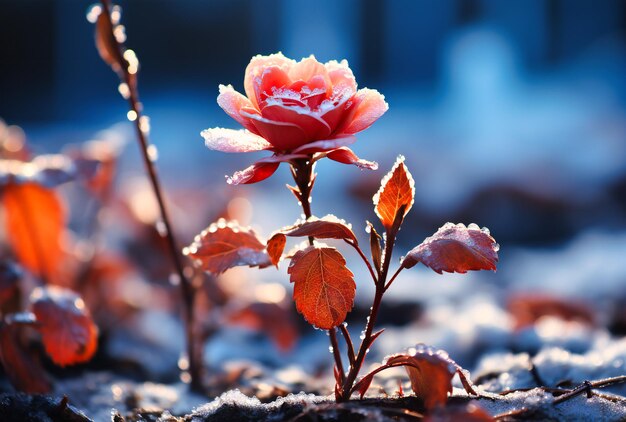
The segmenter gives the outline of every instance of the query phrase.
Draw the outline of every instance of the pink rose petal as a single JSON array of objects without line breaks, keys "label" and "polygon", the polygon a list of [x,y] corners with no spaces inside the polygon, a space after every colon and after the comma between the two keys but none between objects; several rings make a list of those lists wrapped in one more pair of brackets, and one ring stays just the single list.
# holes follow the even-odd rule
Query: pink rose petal
[{"label": "pink rose petal", "polygon": [[280,122],[287,122],[295,125],[301,128],[306,135],[307,139],[324,139],[330,135],[331,129],[326,122],[312,113],[309,109],[300,107],[286,107],[276,104],[274,105],[267,105],[262,111],[262,116],[270,120]]},{"label": "pink rose petal", "polygon": [[254,86],[254,80],[262,75],[265,69],[272,66],[276,66],[287,72],[296,63],[294,60],[286,58],[282,53],[278,53],[267,56],[258,55],[252,58],[245,71],[244,86],[246,95],[251,101],[255,108],[259,108],[256,98]]},{"label": "pink rose petal", "polygon": [[354,108],[355,106],[354,114],[349,123],[345,129],[340,129],[340,133],[353,134],[366,129],[385,113],[388,109],[388,105],[385,101],[383,96],[378,91],[365,88],[357,91],[354,98],[355,102]]},{"label": "pink rose petal", "polygon": [[343,123],[351,117],[353,113],[350,111],[354,109],[354,101],[351,101],[355,93],[347,89],[342,92],[338,93],[335,100],[336,104],[330,105],[327,106],[322,117],[331,128],[332,133],[337,133],[339,128],[346,126]]},{"label": "pink rose petal", "polygon": [[288,74],[292,81],[297,81],[299,80],[308,82],[313,78],[317,76],[322,76],[324,81],[324,85],[329,93],[332,86],[325,66],[317,61],[313,55],[303,59],[301,61],[292,66],[289,70]]},{"label": "pink rose petal", "polygon": [[361,159],[348,147],[342,147],[327,153],[326,157],[330,159],[342,163],[355,165],[361,169],[376,170],[378,169],[378,163]]},{"label": "pink rose petal", "polygon": [[271,176],[277,169],[280,163],[276,162],[274,163],[256,163],[243,170],[235,172],[232,176],[227,178],[227,183],[234,185],[243,184],[250,184],[259,182]]},{"label": "pink rose petal", "polygon": [[254,107],[249,99],[233,89],[232,85],[225,86],[220,84],[219,89],[220,93],[217,99],[218,105],[232,118],[247,129],[254,133],[258,133],[254,124],[240,114],[241,109],[247,110],[254,109]]},{"label": "pink rose petal", "polygon": [[228,153],[251,152],[271,149],[272,145],[268,141],[261,137],[246,130],[237,130],[221,128],[207,129],[201,132],[201,136],[205,139],[205,145],[210,149]]},{"label": "pink rose petal", "polygon": [[294,149],[305,143],[307,139],[305,132],[300,127],[290,123],[276,121],[270,120],[259,115],[250,114],[242,111],[242,115],[251,119],[262,137],[272,144],[275,149],[282,151],[289,151]]},{"label": "pink rose petal", "polygon": [[308,143],[300,147],[293,150],[292,153],[297,154],[310,154],[318,152],[324,152],[342,147],[353,143],[356,141],[356,137],[352,136],[345,136],[340,138],[328,140],[322,140]]},{"label": "pink rose petal", "polygon": [[254,86],[256,99],[260,110],[262,110],[268,97],[273,97],[275,91],[291,85],[291,81],[285,71],[279,67],[273,65],[272,67],[265,69],[260,77],[255,79]]},{"label": "pink rose petal", "polygon": [[350,69],[346,60],[339,62],[333,60],[324,64],[328,72],[333,88],[348,88],[352,90],[352,92],[356,92],[357,88],[357,84],[351,69]]}]

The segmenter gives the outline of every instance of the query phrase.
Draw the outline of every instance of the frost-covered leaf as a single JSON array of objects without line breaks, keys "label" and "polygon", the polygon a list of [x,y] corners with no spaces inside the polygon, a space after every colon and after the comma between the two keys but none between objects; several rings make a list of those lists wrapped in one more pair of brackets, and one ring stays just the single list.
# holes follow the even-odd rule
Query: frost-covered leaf
[{"label": "frost-covered leaf", "polygon": [[46,352],[55,363],[62,366],[86,362],[94,355],[97,347],[98,330],[92,319],[91,315],[84,302],[77,294],[70,290],[56,286],[34,288],[30,298],[31,306],[37,320],[36,328],[40,331]]},{"label": "frost-covered leaf", "polygon": [[496,270],[499,246],[486,228],[481,229],[473,223],[468,226],[461,224],[446,223],[432,236],[426,239],[419,245],[410,251],[402,260],[402,266],[409,269],[420,262],[438,273],[447,272],[465,273],[471,270]]},{"label": "frost-covered leaf", "polygon": [[326,156],[330,159],[341,163],[355,165],[361,169],[376,170],[378,169],[378,163],[371,161],[360,159],[350,148],[346,147],[342,147],[328,153]]},{"label": "frost-covered leaf", "polygon": [[312,237],[318,239],[338,239],[348,241],[358,245],[358,241],[350,226],[345,221],[340,219],[333,215],[327,215],[322,218],[311,217],[305,221],[291,226],[284,227],[270,237],[267,244],[267,249],[272,259],[272,263],[276,266],[280,259],[286,242],[285,236],[296,237]]},{"label": "frost-covered leaf", "polygon": [[469,373],[462,368],[443,351],[419,343],[416,347],[410,348],[407,353],[397,354],[386,357],[382,365],[364,376],[355,385],[354,390],[360,393],[362,398],[376,374],[390,368],[404,366],[407,371],[414,393],[424,401],[424,406],[429,410],[444,404],[447,400],[448,394],[452,393],[452,378],[458,374],[465,389],[469,394],[478,395],[469,378]]},{"label": "frost-covered leaf", "polygon": [[61,237],[64,229],[65,219],[65,212],[59,199],[55,192],[34,183],[8,184],[2,191],[2,204],[5,210],[6,230],[8,240],[20,263],[34,274],[54,279],[61,259],[64,254],[61,244]]},{"label": "frost-covered leaf", "polygon": [[398,213],[404,208],[402,219],[408,212],[413,204],[415,191],[413,178],[404,164],[404,156],[399,156],[390,172],[382,179],[380,188],[373,198],[376,213],[383,225],[387,230],[391,229]]},{"label": "frost-covered leaf", "polygon": [[21,345],[19,336],[21,328],[19,324],[5,323],[0,326],[0,359],[5,372],[11,383],[17,390],[31,394],[43,394],[48,393],[51,389],[51,385],[44,372],[39,362]]},{"label": "frost-covered leaf", "polygon": [[183,253],[194,259],[199,266],[206,271],[215,274],[219,274],[234,266],[256,266],[263,267],[268,266],[271,262],[264,245],[252,229],[240,226],[234,221],[227,222],[222,218],[198,234],[192,244],[183,249]]},{"label": "frost-covered leaf", "polygon": [[356,287],[352,273],[346,266],[345,258],[334,248],[321,246],[310,246],[305,249],[297,252],[292,258],[288,271],[290,275],[290,280],[294,285],[294,298],[297,310],[304,315],[305,319],[311,324],[322,329],[329,329],[335,327],[343,322],[347,314],[352,308],[354,300]]},{"label": "frost-covered leaf", "polygon": [[391,365],[396,366],[400,365],[404,366],[410,379],[413,392],[424,401],[424,405],[428,410],[445,404],[447,400],[448,394],[452,394],[452,379],[456,372],[456,367],[452,364],[447,356],[429,348],[421,348],[414,350],[410,350],[408,354],[404,355],[396,355],[392,356],[387,359],[387,365]]}]

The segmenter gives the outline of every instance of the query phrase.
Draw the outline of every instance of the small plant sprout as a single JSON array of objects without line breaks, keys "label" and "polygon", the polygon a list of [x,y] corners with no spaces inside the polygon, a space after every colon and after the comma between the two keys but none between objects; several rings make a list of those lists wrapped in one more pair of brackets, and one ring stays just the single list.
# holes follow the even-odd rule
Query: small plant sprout
[{"label": "small plant sprout", "polygon": [[[380,235],[372,223],[368,223],[370,258],[366,254],[349,224],[335,216],[314,217],[311,208],[311,193],[316,179],[315,162],[324,158],[366,169],[377,169],[376,163],[360,159],[347,145],[355,143],[355,134],[372,125],[388,108],[383,96],[374,90],[357,88],[355,79],[346,61],[321,64],[312,56],[297,62],[278,54],[254,57],[246,70],[244,85],[246,97],[229,86],[221,86],[217,104],[246,129],[240,131],[220,128],[204,130],[202,135],[208,148],[225,152],[269,151],[273,153],[227,179],[230,184],[255,183],[271,176],[282,161],[289,166],[295,185],[288,186],[302,208],[305,219],[277,230],[265,244],[249,229],[240,227],[234,222],[218,221],[201,233],[185,251],[199,266],[215,274],[237,265],[265,267],[271,264],[277,266],[281,260],[290,260],[287,271],[294,286],[293,298],[297,309],[312,326],[328,331],[334,364],[336,402],[348,401],[355,392],[363,396],[377,373],[388,368],[402,366],[406,368],[415,393],[422,398],[428,409],[445,402],[452,389],[451,379],[457,373],[468,393],[476,394],[467,375],[446,353],[419,344],[405,353],[389,356],[379,367],[364,375],[360,375],[367,352],[384,330],[375,330],[376,321],[383,296],[401,272],[420,263],[439,273],[496,269],[498,246],[488,230],[477,226],[448,223],[402,258],[398,267],[391,272],[394,245],[401,226],[414,201],[414,181],[401,155],[382,180],[380,188],[373,198],[375,213],[381,223],[384,236]],[[344,322],[354,303],[356,288],[354,277],[340,251],[320,242],[322,238],[342,240],[357,252],[367,269],[376,288],[373,303],[358,345],[354,344]],[[308,238],[308,243],[287,256],[283,254],[288,236]],[[342,333],[347,357],[341,356],[337,332]]]}]

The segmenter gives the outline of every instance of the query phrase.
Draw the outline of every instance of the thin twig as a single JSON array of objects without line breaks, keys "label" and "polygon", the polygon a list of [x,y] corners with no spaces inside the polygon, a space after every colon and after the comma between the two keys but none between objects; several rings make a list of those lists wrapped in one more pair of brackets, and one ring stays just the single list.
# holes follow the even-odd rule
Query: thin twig
[{"label": "thin twig", "polygon": [[388,289],[399,274],[404,268],[403,266],[399,266],[398,268],[387,283],[385,285],[384,289],[385,291],[388,290]]},{"label": "thin twig", "polygon": [[344,241],[355,249],[363,261],[366,265],[375,284],[377,283],[377,277],[375,273],[373,268],[368,259],[360,247],[356,242],[348,240],[349,239],[344,239]]},{"label": "thin twig", "polygon": [[[202,356],[197,356],[195,344],[194,315],[194,302],[195,290],[191,282],[185,274],[181,253],[174,235],[170,218],[165,203],[160,182],[157,175],[156,167],[148,152],[149,143],[147,133],[141,128],[142,114],[137,87],[126,67],[122,66],[123,82],[129,87],[128,103],[130,108],[135,114],[134,125],[145,167],[160,210],[161,217],[165,230],[161,234],[165,237],[169,252],[180,281],[183,299],[183,307],[187,344],[187,353],[189,361],[189,373],[191,377],[191,387],[196,390],[202,390],[202,377],[203,373]],[[103,8],[102,13],[106,14],[107,19],[111,21],[110,0],[101,0]],[[115,44],[121,55],[123,55],[122,46],[116,40]]]},{"label": "thin twig", "polygon": [[592,394],[592,389],[602,388],[621,384],[626,383],[626,375],[614,377],[596,381],[592,382],[588,381],[584,381],[582,384],[568,392],[556,398],[553,403],[555,405],[562,403],[574,397],[583,393]]}]

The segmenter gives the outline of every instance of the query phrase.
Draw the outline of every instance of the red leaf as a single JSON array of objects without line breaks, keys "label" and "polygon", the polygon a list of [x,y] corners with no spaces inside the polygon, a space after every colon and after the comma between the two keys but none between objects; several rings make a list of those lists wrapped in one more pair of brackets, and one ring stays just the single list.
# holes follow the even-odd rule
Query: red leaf
[{"label": "red leaf", "polygon": [[52,386],[44,374],[43,369],[37,360],[26,350],[21,346],[19,336],[21,328],[19,324],[5,323],[0,328],[0,360],[11,383],[17,390],[32,394],[44,394],[50,392]]},{"label": "red leaf", "polygon": [[231,313],[227,317],[228,323],[244,325],[249,328],[266,333],[275,343],[281,351],[288,351],[292,349],[298,337],[298,333],[296,325],[292,318],[292,314],[276,303],[264,303],[261,302],[248,305]]},{"label": "red leaf", "polygon": [[219,274],[234,266],[255,266],[264,267],[270,265],[270,258],[265,250],[265,246],[258,238],[252,229],[239,226],[236,222],[220,219],[201,232],[194,240],[192,244],[183,249],[183,253],[193,258],[205,271],[215,274]]},{"label": "red leaf", "polygon": [[297,252],[292,259],[288,271],[290,275],[290,281],[294,283],[294,298],[297,310],[304,315],[305,319],[311,324],[322,329],[330,329],[342,323],[353,305],[356,287],[352,273],[346,266],[345,258],[334,248],[318,246],[310,246],[305,249]]},{"label": "red leaf", "polygon": [[322,218],[311,217],[306,221],[282,228],[269,239],[267,245],[267,249],[272,261],[273,265],[277,265],[283,252],[286,241],[285,236],[296,237],[313,237],[317,239],[339,239],[349,241],[358,245],[358,241],[350,226],[344,221],[333,215],[327,215]]},{"label": "red leaf", "polygon": [[452,360],[445,351],[437,350],[423,344],[419,344],[414,348],[409,349],[408,353],[388,356],[382,365],[365,375],[355,385],[352,391],[358,391],[362,399],[376,374],[390,368],[401,366],[405,367],[411,381],[412,388],[416,395],[424,400],[425,407],[429,410],[440,404],[444,404],[447,399],[447,395],[453,391],[451,381],[454,375],[458,374],[465,389],[469,394],[478,395],[469,378],[469,373]]},{"label": "red leaf", "polygon": [[92,319],[91,315],[84,302],[77,294],[70,290],[56,286],[37,287],[32,293],[30,297],[33,312],[37,319],[36,328],[40,331],[46,352],[55,363],[62,366],[80,363],[87,361],[94,355],[97,347],[98,330]]},{"label": "red leaf", "polygon": [[279,232],[271,236],[267,243],[267,252],[273,265],[278,268],[278,264],[280,260],[286,244],[286,236]]},{"label": "red leaf", "polygon": [[393,355],[386,360],[386,365],[395,366],[405,366],[411,382],[412,389],[416,395],[424,401],[424,406],[429,410],[446,403],[448,394],[452,393],[452,379],[457,370],[456,364],[444,352],[435,350],[429,347],[419,346],[417,349],[410,350],[408,354]]},{"label": "red leaf", "polygon": [[496,270],[499,246],[486,228],[480,230],[476,224],[471,224],[467,227],[462,224],[445,223],[433,236],[426,239],[419,245],[410,251],[403,259],[402,264],[403,268],[410,268],[420,262],[440,274],[444,271],[449,272],[465,273],[471,270]]},{"label": "red leaf", "polygon": [[271,176],[277,169],[280,163],[281,162],[262,162],[260,163],[255,163],[243,170],[235,172],[232,176],[227,178],[227,183],[233,185],[257,183]]},{"label": "red leaf", "polygon": [[281,229],[281,233],[291,237],[299,237],[310,236],[319,239],[335,239],[348,240],[356,244],[358,243],[356,237],[351,228],[345,221],[340,219],[333,215],[327,215],[322,218],[312,217],[305,221],[299,224]]},{"label": "red leaf", "polygon": [[404,213],[401,217],[405,216],[413,205],[415,191],[413,178],[404,164],[404,156],[399,156],[390,172],[382,179],[380,188],[373,198],[376,213],[383,225],[387,230],[391,230],[396,217],[404,205]]},{"label": "red leaf", "polygon": [[381,268],[382,257],[382,253],[381,242],[382,238],[377,232],[372,224],[367,220],[367,229],[370,234],[370,246],[372,258],[374,264],[374,268],[379,272]]},{"label": "red leaf", "polygon": [[2,201],[5,209],[8,240],[20,263],[34,274],[52,279],[56,276],[59,264],[64,254],[61,244],[61,237],[64,229],[65,213],[59,199],[55,193],[34,183],[28,183],[19,185],[11,183],[3,188]]},{"label": "red leaf", "polygon": [[361,159],[348,147],[344,147],[336,149],[330,152],[325,156],[330,159],[342,163],[355,165],[361,169],[376,170],[378,169],[378,163]]}]

